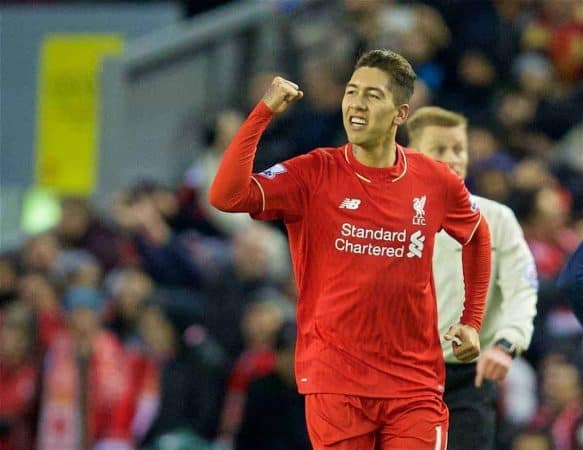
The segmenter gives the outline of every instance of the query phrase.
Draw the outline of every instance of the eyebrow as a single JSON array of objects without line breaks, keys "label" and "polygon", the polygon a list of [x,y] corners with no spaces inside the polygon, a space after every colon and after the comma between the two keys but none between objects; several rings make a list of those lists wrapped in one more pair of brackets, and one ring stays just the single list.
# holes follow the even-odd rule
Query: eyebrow
[{"label": "eyebrow", "polygon": [[[373,87],[365,87],[364,90],[367,91],[374,91],[379,93],[383,95],[384,96],[385,94],[383,90],[379,88]],[[349,88],[347,87],[359,88],[359,86],[357,84],[353,83],[348,83],[346,87]]]}]

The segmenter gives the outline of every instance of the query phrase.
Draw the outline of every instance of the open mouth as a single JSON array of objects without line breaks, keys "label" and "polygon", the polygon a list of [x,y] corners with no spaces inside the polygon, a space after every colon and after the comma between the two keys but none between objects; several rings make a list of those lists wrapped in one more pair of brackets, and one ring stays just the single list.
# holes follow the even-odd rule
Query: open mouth
[{"label": "open mouth", "polygon": [[368,122],[365,118],[357,116],[349,116],[349,123],[352,129],[356,130],[360,130],[364,129],[367,125]]}]

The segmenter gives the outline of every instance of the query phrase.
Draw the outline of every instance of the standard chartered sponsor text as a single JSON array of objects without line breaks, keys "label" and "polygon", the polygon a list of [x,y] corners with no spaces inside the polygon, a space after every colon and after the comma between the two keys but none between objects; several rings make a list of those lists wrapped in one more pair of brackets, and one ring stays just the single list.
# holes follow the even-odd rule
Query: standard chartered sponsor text
[{"label": "standard chartered sponsor text", "polygon": [[[407,238],[407,231],[404,229],[400,231],[394,231],[383,228],[378,228],[374,229],[358,227],[349,223],[343,223],[340,230],[341,237],[335,239],[335,247],[338,251],[363,255],[394,257],[403,257]],[[380,241],[381,245],[377,245],[369,242],[367,243],[357,242],[362,239]],[[393,245],[382,245],[382,241],[393,243]],[[356,240],[352,239],[347,238],[356,238]]]}]

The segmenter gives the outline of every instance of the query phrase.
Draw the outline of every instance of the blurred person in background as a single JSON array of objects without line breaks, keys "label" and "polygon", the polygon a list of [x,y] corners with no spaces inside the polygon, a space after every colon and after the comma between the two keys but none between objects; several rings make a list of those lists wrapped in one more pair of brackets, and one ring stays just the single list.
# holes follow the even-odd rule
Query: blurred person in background
[{"label": "blurred person in background", "polygon": [[264,288],[278,289],[279,283],[289,270],[289,254],[286,243],[285,236],[279,231],[263,223],[253,222],[249,227],[241,229],[232,239],[229,254],[231,258],[230,264],[226,265],[221,274],[215,281],[205,286],[205,297],[210,300],[206,303],[205,320],[211,334],[215,336],[227,353],[230,359],[235,359],[243,350],[245,345],[241,326],[241,321],[246,307],[253,302],[255,294]]},{"label": "blurred person in background", "polygon": [[531,19],[524,29],[521,38],[521,45],[523,49],[544,52],[549,56],[562,80],[566,82],[575,82],[583,78],[583,55],[580,50],[580,46],[583,39],[583,6],[579,0],[562,0],[558,2],[551,0],[542,0],[538,14]]},{"label": "blurred person in background", "polygon": [[38,399],[38,381],[39,365],[34,356],[33,347],[34,332],[33,325],[33,316],[30,308],[19,302],[6,307],[0,317],[0,450],[29,450],[34,447],[35,427],[35,409]]},{"label": "blurred person in background", "polygon": [[[449,408],[450,420],[448,447],[453,450],[494,450],[496,427],[497,389],[496,383],[504,380],[514,358],[528,348],[533,332],[533,320],[536,314],[537,292],[538,285],[535,264],[519,224],[511,210],[504,205],[474,195],[471,200],[476,202],[490,226],[493,252],[492,261],[492,275],[483,325],[480,334],[482,352],[479,359],[464,363],[455,358],[450,342],[442,339],[442,346],[446,363],[446,382],[444,398]],[[406,127],[409,135],[409,145],[436,160],[444,162],[461,178],[465,179],[468,167],[468,150],[467,119],[462,115],[437,107],[426,107],[418,110],[409,117]],[[454,304],[453,299],[463,298],[464,288],[460,245],[442,230],[436,237],[433,259],[434,280],[437,297],[440,335],[445,335],[451,323],[455,323],[462,314],[463,303]],[[480,423],[479,433],[472,425]]]},{"label": "blurred person in background", "polygon": [[541,366],[542,378],[542,396],[538,411],[532,421],[531,427],[540,430],[549,430],[556,450],[578,450],[583,449],[583,390],[581,366],[581,351],[565,350],[558,349],[550,352],[545,358]]},{"label": "blurred person in background", "polygon": [[307,450],[311,449],[304,417],[304,398],[297,392],[294,373],[294,357],[296,338],[296,324],[292,322],[287,322],[279,326],[275,339],[275,362],[274,371],[251,382],[249,388],[241,426],[236,439],[235,450]]},{"label": "blurred person in background", "polygon": [[20,264],[22,271],[42,273],[54,282],[62,282],[62,274],[59,266],[61,253],[61,248],[55,236],[49,232],[28,237],[25,241],[20,254]]},{"label": "blurred person in background", "polygon": [[60,220],[55,229],[55,233],[62,247],[66,248],[81,249],[93,255],[99,262],[101,269],[106,273],[120,262],[118,237],[113,229],[97,216],[90,206],[88,200],[76,197],[63,197],[61,201],[61,215]]},{"label": "blurred person in background", "polygon": [[496,135],[488,128],[481,126],[469,126],[468,131],[468,153],[469,157],[468,174],[466,182],[470,190],[476,194],[498,202],[506,204],[511,194],[512,186],[510,180],[510,173],[516,164],[516,160],[502,147]]},{"label": "blurred person in background", "polygon": [[537,156],[545,160],[554,158],[551,153],[553,144],[560,139],[573,127],[583,119],[583,90],[569,88],[560,83],[550,61],[542,55],[533,53],[524,53],[516,57],[512,65],[513,78],[516,87],[503,94],[498,103],[497,124],[499,131],[505,138],[510,149],[518,156]]},{"label": "blurred person in background", "polygon": [[218,113],[212,132],[211,142],[208,148],[202,150],[200,155],[188,170],[182,185],[178,193],[179,200],[185,209],[189,210],[191,216],[200,218],[192,227],[205,234],[231,237],[240,228],[249,225],[251,220],[246,214],[229,214],[221,212],[211,207],[208,201],[208,191],[219,164],[221,157],[243,120],[242,114],[235,110],[225,110]]},{"label": "blurred person in background", "polygon": [[38,350],[42,356],[57,335],[63,331],[66,326],[65,321],[62,315],[61,294],[61,290],[45,276],[38,273],[24,273],[19,281],[19,299],[32,310],[36,325],[36,332],[38,340]]},{"label": "blurred person in background", "polygon": [[175,233],[168,222],[169,216],[176,206],[174,202],[165,203],[168,198],[164,196],[163,202],[141,192],[137,194],[130,192],[120,192],[111,207],[117,224],[128,233],[138,254],[141,267],[154,281],[163,285],[196,289],[200,288],[210,279],[216,278],[229,257],[225,249],[225,243],[217,239],[205,236],[193,230]]},{"label": "blurred person in background", "polygon": [[129,388],[128,372],[122,346],[114,336],[103,328],[100,317],[104,307],[104,299],[96,289],[83,286],[71,286],[66,291],[63,301],[66,312],[67,328],[53,339],[45,357],[42,384],[43,388],[38,429],[38,444],[40,450],[59,450],[63,448],[88,449],[98,446],[117,445],[120,450],[129,448],[130,430],[123,426],[129,421],[120,415],[120,408]]},{"label": "blurred person in background", "polygon": [[18,293],[18,272],[16,260],[12,255],[6,254],[2,254],[0,257],[0,309],[16,300]]},{"label": "blurred person in background", "polygon": [[577,249],[569,258],[559,276],[557,281],[558,285],[566,294],[574,313],[583,326],[583,243],[581,243]]},{"label": "blurred person in background", "polygon": [[143,272],[137,269],[125,269],[116,273],[112,273],[107,281],[109,288],[108,290],[111,296],[109,303],[109,309],[106,315],[106,319],[109,329],[113,331],[121,342],[125,345],[131,345],[134,340],[138,338],[138,322],[150,296],[151,296],[154,288],[152,280]]},{"label": "blurred person in background", "polygon": [[518,432],[513,441],[511,450],[557,450],[553,443],[552,439],[548,433],[544,431],[540,431],[529,429]]},{"label": "blurred person in background", "polygon": [[226,445],[231,445],[234,437],[238,430],[242,418],[248,387],[252,381],[273,371],[276,359],[274,349],[277,332],[286,317],[293,316],[293,311],[287,299],[282,298],[281,294],[273,289],[267,289],[257,294],[255,300],[246,307],[241,322],[242,332],[245,344],[244,350],[237,359],[229,377],[221,421],[221,441]]},{"label": "blurred person in background", "polygon": [[[147,370],[140,373],[148,378],[140,380],[134,375],[134,383],[143,385],[147,390],[140,392],[138,398],[147,402],[137,402],[133,424],[134,434],[140,444],[157,448],[164,448],[164,437],[183,433],[195,442],[209,442],[217,436],[220,412],[226,381],[226,359],[223,351],[202,326],[196,324],[178,330],[158,307],[148,306],[141,315],[138,326],[143,345],[143,356],[154,362],[154,372]],[[144,381],[155,384],[143,384]],[[192,444],[190,448],[199,448]],[[149,394],[150,399],[142,394]]]},{"label": "blurred person in background", "polygon": [[470,122],[481,122],[486,121],[490,102],[490,93],[495,87],[499,75],[496,67],[489,56],[480,49],[473,49],[469,48],[464,50],[458,61],[456,71],[456,89],[449,92],[440,99],[439,103],[452,110],[460,111],[469,118]]},{"label": "blurred person in background", "polygon": [[579,243],[579,238],[570,226],[570,208],[571,202],[569,194],[558,185],[548,185],[537,189],[532,192],[530,210],[521,222],[526,239],[535,259],[537,270],[541,278],[547,280],[554,280],[565,263],[567,258],[575,249]]}]

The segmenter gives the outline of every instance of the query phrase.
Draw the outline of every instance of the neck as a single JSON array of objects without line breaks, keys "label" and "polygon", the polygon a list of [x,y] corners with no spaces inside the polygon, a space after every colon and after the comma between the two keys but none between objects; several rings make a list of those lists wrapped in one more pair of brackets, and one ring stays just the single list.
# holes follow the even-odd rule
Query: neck
[{"label": "neck", "polygon": [[396,146],[395,135],[392,134],[380,143],[375,145],[357,145],[353,144],[353,153],[357,161],[366,166],[378,168],[390,167],[394,165],[396,161]]}]

